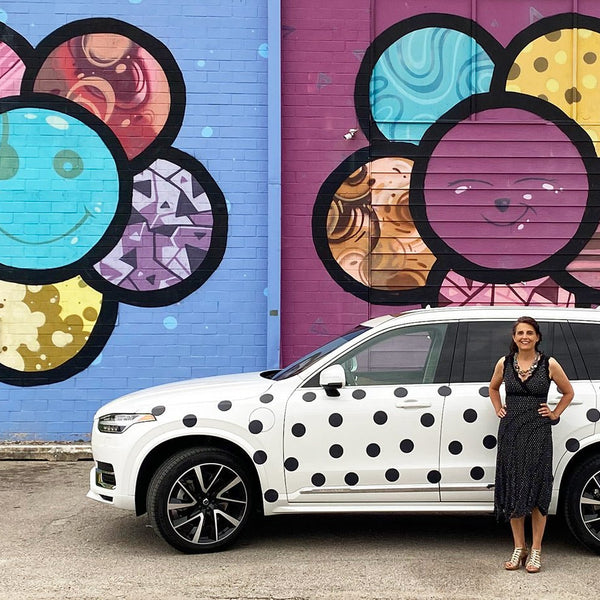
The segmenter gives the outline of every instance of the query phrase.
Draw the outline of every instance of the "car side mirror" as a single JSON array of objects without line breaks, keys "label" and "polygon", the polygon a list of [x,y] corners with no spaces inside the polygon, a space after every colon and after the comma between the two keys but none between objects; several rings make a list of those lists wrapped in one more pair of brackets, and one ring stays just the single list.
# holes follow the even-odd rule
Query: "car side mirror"
[{"label": "car side mirror", "polygon": [[336,364],[325,368],[320,374],[319,381],[320,386],[323,388],[328,397],[335,397],[340,395],[339,390],[346,384],[346,376],[343,366]]}]

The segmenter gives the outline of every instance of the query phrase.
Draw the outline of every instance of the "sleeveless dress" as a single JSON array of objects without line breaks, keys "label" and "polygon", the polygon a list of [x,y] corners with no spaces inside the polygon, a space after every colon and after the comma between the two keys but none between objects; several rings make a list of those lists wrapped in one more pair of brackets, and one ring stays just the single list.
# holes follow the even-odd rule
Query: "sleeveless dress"
[{"label": "sleeveless dress", "polygon": [[529,515],[536,506],[542,515],[547,514],[552,492],[552,442],[551,419],[538,414],[539,404],[546,402],[550,385],[549,364],[548,357],[542,354],[537,366],[531,375],[525,381],[521,381],[514,367],[512,355],[507,355],[504,364],[504,377],[506,396],[506,416],[499,421],[494,501],[496,518],[508,520]]}]

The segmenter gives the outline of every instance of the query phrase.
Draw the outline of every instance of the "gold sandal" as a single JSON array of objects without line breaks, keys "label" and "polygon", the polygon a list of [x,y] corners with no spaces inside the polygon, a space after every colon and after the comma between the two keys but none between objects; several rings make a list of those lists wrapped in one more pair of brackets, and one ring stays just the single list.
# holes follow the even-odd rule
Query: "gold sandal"
[{"label": "gold sandal", "polygon": [[528,555],[528,551],[527,547],[515,547],[510,560],[504,563],[504,568],[507,570],[518,570],[522,564],[524,565]]},{"label": "gold sandal", "polygon": [[531,553],[527,562],[526,567],[525,567],[528,573],[538,573],[541,569],[541,549],[531,549]]}]

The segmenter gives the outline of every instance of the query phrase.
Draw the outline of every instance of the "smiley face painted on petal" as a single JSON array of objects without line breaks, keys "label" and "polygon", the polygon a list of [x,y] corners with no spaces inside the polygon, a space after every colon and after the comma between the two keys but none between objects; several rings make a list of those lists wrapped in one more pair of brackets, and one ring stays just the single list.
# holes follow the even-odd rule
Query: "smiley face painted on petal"
[{"label": "smiley face painted on petal", "polygon": [[[72,116],[44,108],[25,107],[6,111],[0,115],[0,246],[3,265],[21,269],[55,269],[74,263],[90,252],[104,235],[115,216],[119,202],[119,178],[115,159],[100,136],[87,125]],[[102,186],[97,185],[98,177],[102,178]]]},{"label": "smiley face painted on petal", "polygon": [[581,224],[588,201],[589,190],[585,165],[577,149],[561,129],[538,116],[520,109],[501,108],[484,111],[477,115],[476,136],[473,122],[461,121],[447,132],[436,145],[427,166],[424,188],[424,201],[428,220],[434,234],[449,248],[475,265],[492,269],[521,269],[536,266],[559,251],[572,240]]}]

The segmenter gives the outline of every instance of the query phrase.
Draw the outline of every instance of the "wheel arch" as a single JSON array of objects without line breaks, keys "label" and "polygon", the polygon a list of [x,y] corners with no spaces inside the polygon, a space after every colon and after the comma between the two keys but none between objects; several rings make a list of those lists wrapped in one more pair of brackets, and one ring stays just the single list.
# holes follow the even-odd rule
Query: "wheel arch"
[{"label": "wheel arch", "polygon": [[138,471],[135,489],[135,499],[136,515],[140,516],[146,512],[147,492],[152,477],[159,466],[176,453],[193,447],[214,448],[227,451],[240,459],[252,477],[255,506],[262,512],[262,496],[260,479],[255,464],[249,455],[238,445],[233,442],[216,436],[204,435],[190,435],[166,440],[152,449],[145,457]]},{"label": "wheel arch", "polygon": [[600,456],[600,440],[597,440],[581,449],[573,456],[564,469],[561,477],[557,509],[557,513],[562,515],[564,512],[567,488],[573,474],[580,464],[581,464],[592,456]]}]

